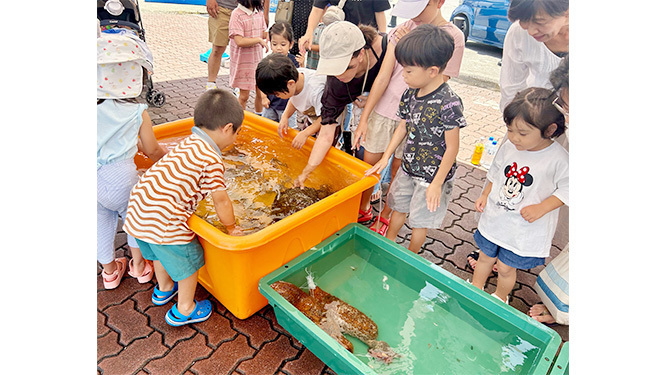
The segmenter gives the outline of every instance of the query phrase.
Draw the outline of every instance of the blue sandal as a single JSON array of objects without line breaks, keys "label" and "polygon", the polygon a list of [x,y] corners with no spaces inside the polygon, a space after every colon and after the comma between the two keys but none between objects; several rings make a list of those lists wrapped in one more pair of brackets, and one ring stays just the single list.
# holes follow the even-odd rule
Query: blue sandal
[{"label": "blue sandal", "polygon": [[188,324],[201,322],[206,320],[212,315],[212,303],[208,300],[203,300],[201,301],[195,301],[196,305],[193,311],[187,316],[185,316],[178,311],[176,304],[169,310],[165,316],[167,323],[172,326],[180,326]]},{"label": "blue sandal", "polygon": [[179,283],[175,282],[172,290],[168,292],[160,291],[157,285],[155,287],[153,291],[152,298],[152,302],[156,305],[163,305],[169,302],[176,294],[178,290],[178,284]]}]

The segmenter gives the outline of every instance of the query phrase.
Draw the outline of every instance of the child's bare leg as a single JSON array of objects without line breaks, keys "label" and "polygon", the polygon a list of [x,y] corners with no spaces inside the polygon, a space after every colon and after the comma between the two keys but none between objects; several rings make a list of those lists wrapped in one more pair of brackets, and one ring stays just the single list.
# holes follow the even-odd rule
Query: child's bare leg
[{"label": "child's bare leg", "polygon": [[393,211],[388,229],[386,234],[386,238],[391,239],[389,240],[395,241],[397,235],[404,223],[408,213],[404,213]]},{"label": "child's bare leg", "polygon": [[[174,282],[168,274],[167,272],[158,260],[154,260],[153,263],[155,276],[158,282],[158,288],[160,291],[167,292],[173,290]],[[180,292],[180,284],[179,286],[179,294]]]},{"label": "child's bare leg", "polygon": [[[392,162],[390,171],[391,175],[391,180],[388,189],[388,191],[391,187],[391,185],[395,179],[396,174],[402,162],[402,159],[398,159],[394,157],[393,159],[392,157]],[[386,204],[383,208],[382,213],[381,211],[380,216],[386,219],[388,219],[391,217],[392,209],[387,205]]]},{"label": "child's bare leg", "polygon": [[130,249],[132,256],[132,266],[136,273],[137,272],[140,276],[143,272],[145,267],[145,261],[139,248],[137,247],[130,247]]},{"label": "child's bare leg", "polygon": [[196,305],[194,299],[197,284],[198,270],[191,275],[184,279],[179,281],[179,295],[177,304],[177,308],[181,314],[186,316],[190,314],[194,310]]},{"label": "child's bare leg", "polygon": [[246,109],[246,105],[249,98],[249,90],[245,90],[241,89],[239,91],[239,95],[238,99],[240,104],[244,111]]},{"label": "child's bare leg", "polygon": [[[511,292],[514,287],[516,280],[516,268],[509,266],[499,260],[497,261],[498,267],[498,282],[497,287],[495,293],[501,300],[506,301],[508,296]],[[479,262],[478,265],[479,268]]]},{"label": "child's bare leg", "polygon": [[425,241],[427,232],[427,228],[413,228],[411,236],[411,240],[408,249],[414,253],[417,254]]},{"label": "child's bare leg", "polygon": [[475,268],[473,274],[472,284],[482,290],[484,290],[484,286],[486,282],[497,259],[494,257],[492,258],[480,251],[478,260]]},{"label": "child's bare leg", "polygon": [[114,259],[113,261],[107,264],[102,264],[103,270],[107,275],[111,275],[112,274],[116,271],[117,267],[117,263]]}]

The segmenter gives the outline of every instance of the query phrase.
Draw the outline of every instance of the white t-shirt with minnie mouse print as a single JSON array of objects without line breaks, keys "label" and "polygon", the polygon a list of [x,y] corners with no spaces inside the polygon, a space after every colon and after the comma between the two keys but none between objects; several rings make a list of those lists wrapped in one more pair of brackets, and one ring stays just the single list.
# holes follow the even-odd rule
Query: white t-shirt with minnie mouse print
[{"label": "white t-shirt with minnie mouse print", "polygon": [[509,140],[500,147],[487,173],[487,178],[493,185],[477,228],[483,236],[492,242],[521,256],[528,257],[549,257],[551,245],[555,233],[559,209],[553,210],[531,224],[523,218],[520,212],[523,207],[540,203],[552,195],[560,199],[565,205],[569,205],[569,154],[557,141],[540,151],[519,151]]}]

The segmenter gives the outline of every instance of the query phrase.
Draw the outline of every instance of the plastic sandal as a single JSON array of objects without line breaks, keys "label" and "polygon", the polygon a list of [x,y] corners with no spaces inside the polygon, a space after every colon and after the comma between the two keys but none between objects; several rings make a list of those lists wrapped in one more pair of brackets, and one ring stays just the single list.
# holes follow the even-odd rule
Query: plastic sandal
[{"label": "plastic sandal", "polygon": [[147,260],[143,260],[145,265],[142,274],[138,275],[135,271],[133,265],[133,261],[131,258],[129,264],[129,269],[128,274],[133,277],[137,279],[139,283],[146,283],[152,280],[153,274],[154,272],[153,267],[151,262]]},{"label": "plastic sandal", "polygon": [[373,207],[368,207],[370,208],[366,211],[361,211],[363,210],[359,209],[358,223],[362,223],[370,221],[373,219],[372,208]]},{"label": "plastic sandal", "polygon": [[492,293],[491,296],[508,305],[509,305],[509,295],[506,301],[503,300],[498,296],[494,293]]},{"label": "plastic sandal", "polygon": [[[467,260],[466,268],[470,268],[474,273],[474,267],[470,265],[470,261],[469,259],[471,258],[476,261],[478,261],[479,257],[479,253],[478,251],[474,251],[469,254],[468,254],[466,258]],[[497,269],[497,265],[494,265],[493,269],[492,270],[492,274],[497,277],[498,276]]]},{"label": "plastic sandal", "polygon": [[[386,219],[378,215],[377,219],[371,224],[370,229],[375,232],[381,235],[382,236],[386,236],[389,224],[389,220]],[[382,224],[379,229],[377,229],[377,225],[378,219]]]},{"label": "plastic sandal", "polygon": [[378,189],[378,190],[372,193],[370,200],[371,204],[374,204],[379,203],[382,197],[382,189]]},{"label": "plastic sandal", "polygon": [[212,303],[208,300],[204,300],[200,301],[195,301],[196,305],[193,311],[187,316],[185,316],[179,312],[176,304],[169,310],[165,316],[167,323],[172,326],[182,326],[188,324],[196,323],[204,321],[208,319],[212,313]]},{"label": "plastic sandal", "polygon": [[117,265],[116,271],[111,274],[106,274],[103,270],[102,274],[103,284],[106,289],[115,289],[120,283],[125,272],[127,265],[127,258],[123,257],[114,259]]},{"label": "plastic sandal", "polygon": [[156,305],[163,305],[167,303],[177,294],[178,288],[178,283],[174,281],[174,285],[172,290],[167,292],[160,291],[158,285],[156,285],[153,291],[152,298],[152,302]]}]

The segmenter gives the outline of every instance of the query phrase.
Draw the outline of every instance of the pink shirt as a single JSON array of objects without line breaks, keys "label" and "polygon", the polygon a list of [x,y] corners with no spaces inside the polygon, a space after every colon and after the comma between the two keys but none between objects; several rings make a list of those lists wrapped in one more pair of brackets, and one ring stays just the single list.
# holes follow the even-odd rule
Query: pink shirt
[{"label": "pink shirt", "polygon": [[[383,116],[397,121],[401,119],[397,116],[398,104],[403,93],[408,87],[402,76],[403,67],[397,62],[395,62],[393,71],[388,85],[384,93],[376,105],[374,111]],[[443,74],[451,77],[458,77],[462,60],[465,44],[465,39],[461,30],[450,22],[440,27],[447,32],[453,37],[455,44],[455,48],[452,56],[444,69]],[[411,20],[409,20],[388,32],[389,40],[395,47],[397,42],[394,36],[396,29],[404,24],[411,30],[418,26]]]},{"label": "pink shirt", "polygon": [[237,35],[248,38],[263,38],[267,27],[264,18],[263,12],[255,11],[251,11],[240,5],[231,12],[229,27],[230,69],[230,87],[248,90],[254,90],[256,85],[255,80],[255,73],[257,65],[262,58],[264,50],[261,44],[256,44],[249,47],[239,47],[234,40],[234,36]]}]

